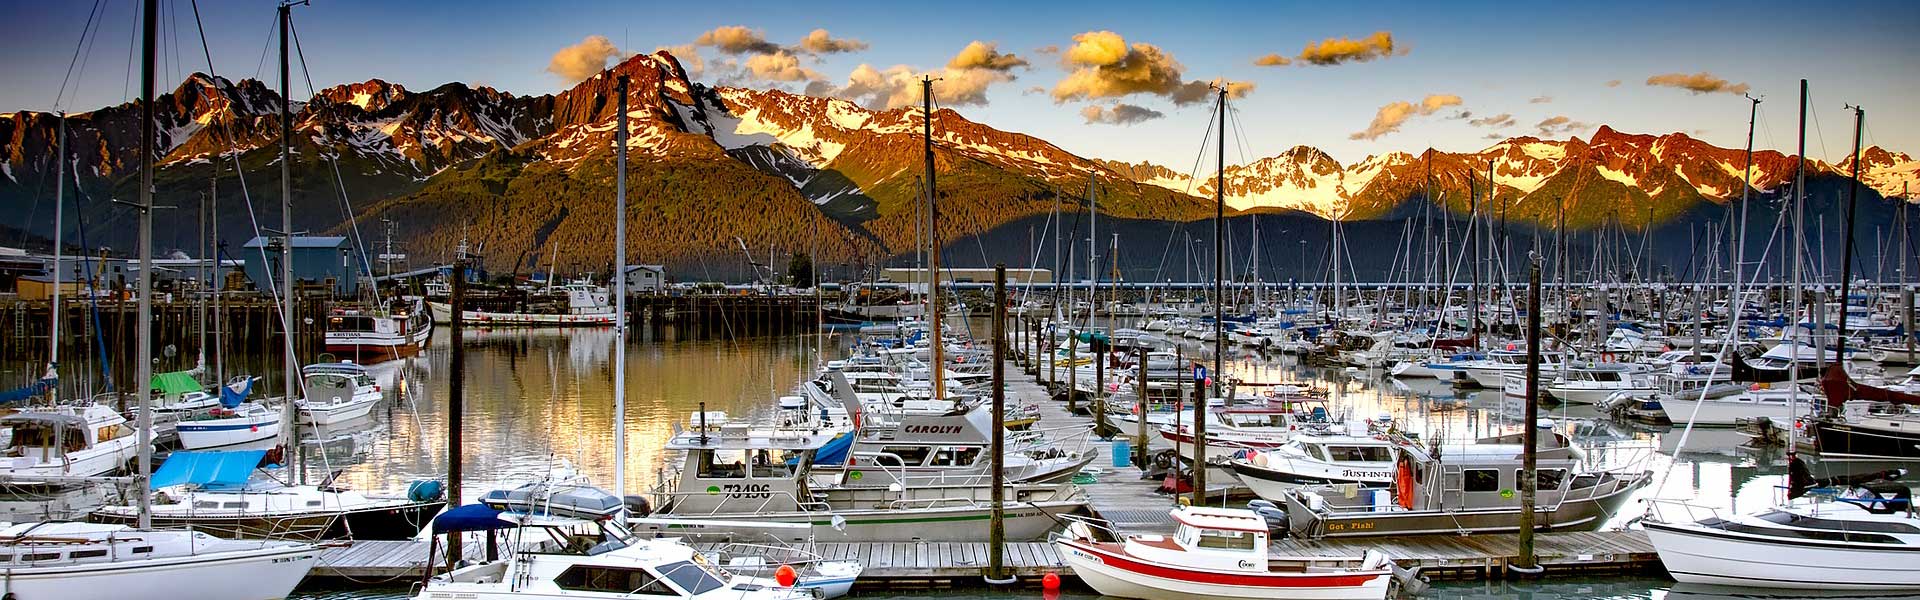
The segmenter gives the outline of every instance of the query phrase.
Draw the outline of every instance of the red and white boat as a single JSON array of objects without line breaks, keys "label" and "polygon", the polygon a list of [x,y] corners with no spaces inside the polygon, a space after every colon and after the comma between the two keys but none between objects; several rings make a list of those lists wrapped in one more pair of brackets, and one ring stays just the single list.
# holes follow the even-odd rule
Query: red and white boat
[{"label": "red and white boat", "polygon": [[414,300],[397,300],[384,309],[338,308],[329,312],[324,337],[327,351],[360,364],[369,364],[386,360],[417,355],[430,339],[433,323],[422,301]]},{"label": "red and white boat", "polygon": [[1388,595],[1393,579],[1392,567],[1384,555],[1370,550],[1364,557],[1291,558],[1277,559],[1269,557],[1269,532],[1265,520],[1251,510],[1183,507],[1171,511],[1179,527],[1174,535],[1127,535],[1123,541],[1097,541],[1095,522],[1079,519],[1053,542],[1062,558],[1084,582],[1102,595],[1145,600],[1200,600],[1383,599]]}]

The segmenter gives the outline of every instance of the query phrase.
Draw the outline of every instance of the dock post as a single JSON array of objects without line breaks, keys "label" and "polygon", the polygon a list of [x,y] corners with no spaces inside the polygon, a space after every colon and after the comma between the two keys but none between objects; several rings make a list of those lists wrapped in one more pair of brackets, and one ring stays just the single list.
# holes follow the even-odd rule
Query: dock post
[{"label": "dock post", "polygon": [[1069,414],[1077,414],[1078,406],[1075,394],[1077,390],[1077,351],[1078,335],[1073,335],[1069,341],[1069,379],[1065,394],[1066,394],[1067,407]]},{"label": "dock post", "polygon": [[[1057,365],[1058,357],[1050,345],[1047,349],[1048,361],[1048,375],[1045,387],[1050,391],[1058,384],[1057,370]],[[1050,343],[1053,339],[1052,332],[1056,324],[1048,323],[1050,324],[1044,329],[1048,332],[1045,339]]]},{"label": "dock post", "polygon": [[[462,501],[462,453],[463,436],[462,417],[464,408],[463,389],[464,371],[463,328],[466,281],[465,257],[456,257],[452,267],[449,300],[451,317],[449,327],[449,404],[447,441],[448,445],[447,496],[449,505],[457,507]],[[448,566],[457,565],[461,559],[463,540],[457,534],[448,541]]]},{"label": "dock post", "polygon": [[[1205,431],[1205,418],[1208,400],[1207,398],[1208,386],[1196,376],[1194,391],[1193,421],[1193,458],[1192,477],[1193,495],[1192,506],[1207,506],[1206,490]],[[1218,373],[1209,376],[1218,377]],[[1176,454],[1176,465],[1178,459]]]},{"label": "dock post", "polygon": [[992,399],[993,404],[991,498],[991,512],[989,538],[989,564],[985,578],[990,583],[1013,583],[1004,570],[1004,488],[1005,380],[1004,368],[1006,339],[1004,335],[1006,306],[1005,289],[1005,264],[1000,262],[996,267],[993,317],[994,351]]},{"label": "dock post", "polygon": [[1540,271],[1537,257],[1530,262],[1528,310],[1526,387],[1525,418],[1523,424],[1523,464],[1518,483],[1521,500],[1518,537],[1519,555],[1516,564],[1510,566],[1510,570],[1526,575],[1538,574],[1542,570],[1537,563],[1534,544],[1537,450],[1540,350]]},{"label": "dock post", "polygon": [[1148,440],[1147,433],[1148,414],[1147,391],[1147,350],[1143,347],[1135,349],[1138,358],[1136,366],[1136,390],[1137,398],[1136,407],[1137,425],[1134,443],[1133,462],[1138,468],[1145,469]]},{"label": "dock post", "polygon": [[[1915,296],[1913,288],[1902,286],[1902,299],[1905,346],[1907,354],[1905,363],[1912,364],[1920,364],[1920,361],[1915,361],[1916,334],[1914,329],[1915,325]],[[1902,269],[1904,269],[1905,258],[1903,254],[1902,263]]]}]

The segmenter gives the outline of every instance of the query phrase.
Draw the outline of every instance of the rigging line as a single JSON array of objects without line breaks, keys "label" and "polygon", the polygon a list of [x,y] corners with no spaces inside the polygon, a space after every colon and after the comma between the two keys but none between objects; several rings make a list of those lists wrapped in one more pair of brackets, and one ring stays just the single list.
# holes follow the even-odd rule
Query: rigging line
[{"label": "rigging line", "polygon": [[57,93],[53,106],[54,111],[59,111],[63,103],[67,89],[75,73],[76,65],[80,64],[80,60],[83,48],[90,47],[91,31],[96,25],[96,19],[101,7],[102,0],[95,0],[83,29],[81,36],[76,42],[74,52]]},{"label": "rigging line", "polygon": [[135,52],[139,45],[137,41],[141,22],[141,3],[129,3],[133,5],[132,24],[129,31],[128,56],[126,64],[126,73],[123,82],[123,92],[122,99],[123,103],[130,101],[130,83],[134,76]]},{"label": "rigging line", "polygon": [[[377,306],[380,301],[378,283],[368,255],[365,241],[360,231],[350,198],[345,189],[344,181],[339,169],[337,153],[329,153],[316,147],[316,153],[325,158],[332,172],[334,183],[349,225],[356,251],[359,255],[364,269],[368,276],[374,301]],[[308,62],[304,55],[296,27],[289,16],[289,28],[296,53],[300,60],[302,74],[311,94],[317,95],[317,90],[312,81]],[[321,130],[325,131],[323,119]],[[615,274],[623,278],[625,274]]]},{"label": "rigging line", "polygon": [[1192,167],[1189,172],[1186,187],[1183,193],[1192,195],[1194,182],[1200,177],[1198,170],[1211,140],[1216,121],[1210,114],[1207,129],[1198,150]]}]

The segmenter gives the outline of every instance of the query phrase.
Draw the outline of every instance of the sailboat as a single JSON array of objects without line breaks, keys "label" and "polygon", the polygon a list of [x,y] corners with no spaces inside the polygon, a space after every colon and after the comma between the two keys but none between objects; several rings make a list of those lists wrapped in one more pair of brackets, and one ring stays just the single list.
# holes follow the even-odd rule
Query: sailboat
[{"label": "sailboat", "polygon": [[[1913,513],[1910,488],[1878,480],[1901,475],[1901,471],[1815,480],[1797,455],[1790,453],[1787,501],[1754,514],[1733,514],[1679,500],[1653,500],[1644,527],[1666,570],[1680,582],[1792,589],[1851,590],[1911,590],[1920,586],[1920,526],[1920,518]],[[1794,213],[1796,239],[1803,230],[1800,206],[1805,196],[1804,179],[1807,82],[1801,79],[1800,138],[1793,191],[1788,206]],[[1850,384],[1842,364],[1836,363],[1825,373],[1823,383],[1842,403],[1855,394],[1876,395],[1894,392]],[[1842,299],[1851,276],[1853,197],[1849,197],[1847,248],[1843,252]],[[1794,307],[1801,307],[1800,243],[1794,242]],[[1855,163],[1859,162],[1859,130],[1865,115],[1856,107]],[[1789,449],[1799,428],[1788,426]],[[1844,321],[1836,338],[1844,345]]]},{"label": "sailboat", "polygon": [[[159,598],[197,598],[213,600],[256,600],[287,597],[320,558],[316,546],[300,542],[223,540],[202,532],[151,530],[148,495],[140,485],[138,526],[61,522],[28,522],[0,528],[0,581],[4,581],[6,596],[21,598],[60,598],[68,600],[115,600],[135,595]],[[151,144],[140,144],[138,312],[136,382],[152,379],[152,202],[153,160]],[[143,1],[142,139],[154,139],[153,99],[158,0]],[[139,438],[138,481],[143,482],[151,475],[150,414],[146,410],[153,391],[143,385],[136,396],[142,423],[136,429]],[[290,118],[283,95],[282,114],[283,135],[290,127]],[[287,5],[280,6],[283,41],[287,27]]]}]

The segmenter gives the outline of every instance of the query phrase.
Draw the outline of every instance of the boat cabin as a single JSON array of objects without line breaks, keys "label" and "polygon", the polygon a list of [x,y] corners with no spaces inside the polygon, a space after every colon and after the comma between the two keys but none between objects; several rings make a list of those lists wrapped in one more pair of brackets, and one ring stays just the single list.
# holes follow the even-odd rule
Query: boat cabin
[{"label": "boat cabin", "polygon": [[105,442],[132,435],[135,431],[118,414],[103,406],[89,405],[83,409],[54,411],[30,410],[0,417],[0,427],[11,432],[11,442],[4,454],[6,459],[24,459],[32,463],[60,462],[68,454],[83,451]]},{"label": "boat cabin", "polygon": [[[802,428],[751,428],[748,424],[727,422],[724,413],[710,412],[692,417],[692,427],[669,439],[666,450],[684,452],[684,461],[672,491],[664,491],[660,510],[683,516],[714,514],[795,511],[815,502],[807,483],[813,453],[835,438],[836,432]],[[846,477],[861,477],[851,471]]]}]

